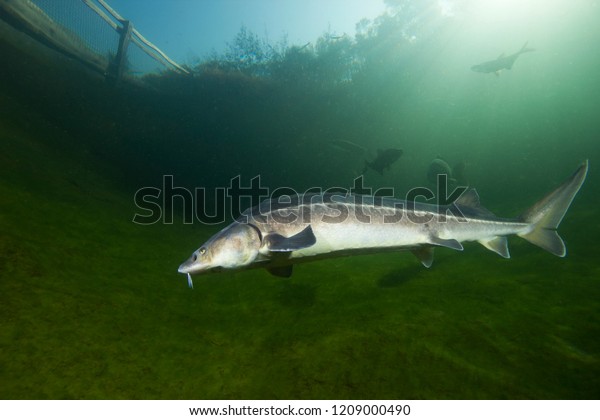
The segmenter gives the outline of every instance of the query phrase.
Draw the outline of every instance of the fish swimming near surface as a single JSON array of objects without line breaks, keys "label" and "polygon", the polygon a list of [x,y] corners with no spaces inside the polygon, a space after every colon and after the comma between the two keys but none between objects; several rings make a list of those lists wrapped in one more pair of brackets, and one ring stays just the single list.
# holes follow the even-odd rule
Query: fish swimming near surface
[{"label": "fish swimming near surface", "polygon": [[322,194],[288,196],[288,203],[281,203],[278,199],[267,200],[247,210],[234,222],[213,236],[179,266],[179,273],[187,274],[190,286],[192,286],[191,274],[263,267],[275,276],[291,277],[293,264],[319,259],[395,250],[410,250],[427,269],[432,265],[434,248],[443,247],[463,251],[463,242],[476,241],[505,258],[510,258],[506,236],[516,235],[559,257],[566,256],[566,246],[556,230],[584,181],[588,170],[588,162],[586,161],[565,182],[515,219],[498,218],[480,205],[475,189],[466,190],[450,205],[438,205],[371,196]]},{"label": "fish swimming near surface", "polygon": [[482,73],[494,73],[498,76],[501,70],[506,69],[510,70],[519,56],[524,53],[535,51],[533,48],[527,48],[527,41],[523,46],[517,53],[507,56],[505,54],[501,54],[496,60],[489,61],[479,64],[472,66],[471,70]]},{"label": "fish swimming near surface", "polygon": [[369,168],[374,170],[383,176],[383,171],[390,168],[392,164],[396,162],[403,154],[403,149],[390,148],[384,150],[378,149],[376,158],[370,162],[365,160],[365,166],[362,173],[364,174]]},{"label": "fish swimming near surface", "polygon": [[349,141],[345,140],[333,140],[328,143],[334,148],[343,151],[347,153],[358,154],[365,154],[367,150],[363,147],[359,145]]}]

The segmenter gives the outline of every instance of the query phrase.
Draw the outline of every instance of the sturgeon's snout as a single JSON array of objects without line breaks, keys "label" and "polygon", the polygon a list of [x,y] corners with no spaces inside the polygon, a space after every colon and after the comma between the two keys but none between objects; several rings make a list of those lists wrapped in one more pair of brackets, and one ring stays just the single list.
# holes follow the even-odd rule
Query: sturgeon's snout
[{"label": "sturgeon's snout", "polygon": [[182,274],[186,274],[191,273],[196,262],[198,258],[198,253],[194,252],[190,257],[179,266],[178,271],[178,272]]}]

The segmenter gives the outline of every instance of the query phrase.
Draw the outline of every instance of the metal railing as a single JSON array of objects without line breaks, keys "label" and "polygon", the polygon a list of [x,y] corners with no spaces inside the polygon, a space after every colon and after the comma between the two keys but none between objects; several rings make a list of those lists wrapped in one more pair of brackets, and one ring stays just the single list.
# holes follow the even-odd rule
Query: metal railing
[{"label": "metal railing", "polygon": [[109,79],[118,80],[125,78],[138,78],[147,74],[155,74],[168,70],[184,73],[189,72],[171,59],[135,29],[132,23],[121,16],[103,0],[0,0],[0,18],[47,46],[81,62]]}]

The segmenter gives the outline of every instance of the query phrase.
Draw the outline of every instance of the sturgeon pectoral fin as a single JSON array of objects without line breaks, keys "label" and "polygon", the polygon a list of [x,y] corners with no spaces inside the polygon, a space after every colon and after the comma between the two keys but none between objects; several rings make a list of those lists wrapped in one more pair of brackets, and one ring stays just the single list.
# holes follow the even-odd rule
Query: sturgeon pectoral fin
[{"label": "sturgeon pectoral fin", "polygon": [[432,266],[434,258],[434,251],[433,247],[421,247],[414,249],[411,251],[422,264],[424,267],[429,268]]},{"label": "sturgeon pectoral fin", "polygon": [[276,233],[272,233],[265,236],[264,239],[268,249],[273,252],[288,252],[309,247],[316,243],[316,238],[312,230],[311,226],[308,226],[299,233],[288,238]]},{"label": "sturgeon pectoral fin", "polygon": [[478,242],[488,249],[496,253],[505,258],[510,258],[510,254],[509,252],[508,245],[506,237],[498,236],[489,240],[481,240]]},{"label": "sturgeon pectoral fin", "polygon": [[461,251],[464,249],[461,243],[454,239],[443,239],[438,237],[432,236],[429,240],[430,244],[438,246],[445,247]]},{"label": "sturgeon pectoral fin", "polygon": [[283,277],[287,278],[291,277],[293,269],[293,265],[289,264],[291,265],[277,267],[267,268],[267,271],[272,275],[279,277]]}]

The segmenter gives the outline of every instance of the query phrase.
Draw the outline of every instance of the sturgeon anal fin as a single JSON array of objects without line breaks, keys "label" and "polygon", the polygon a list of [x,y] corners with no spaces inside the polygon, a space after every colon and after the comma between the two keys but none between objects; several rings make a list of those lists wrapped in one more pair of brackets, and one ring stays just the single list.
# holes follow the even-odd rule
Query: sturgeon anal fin
[{"label": "sturgeon anal fin", "polygon": [[429,238],[429,243],[433,245],[450,248],[456,250],[462,251],[464,249],[461,243],[454,239],[444,239],[437,237],[433,236]]},{"label": "sturgeon anal fin", "polygon": [[490,240],[481,240],[478,242],[488,249],[496,253],[505,258],[510,258],[510,254],[509,252],[508,245],[506,237],[498,236]]},{"label": "sturgeon anal fin", "polygon": [[432,247],[425,246],[418,248],[411,250],[411,251],[415,256],[421,262],[424,267],[429,268],[432,266],[434,258],[434,248]]},{"label": "sturgeon anal fin", "polygon": [[309,247],[316,243],[316,238],[310,225],[299,233],[288,238],[276,233],[269,234],[264,237],[268,250],[274,252],[289,252]]},{"label": "sturgeon anal fin", "polygon": [[269,273],[274,276],[287,278],[291,277],[293,269],[293,265],[289,265],[277,267],[266,268]]}]

